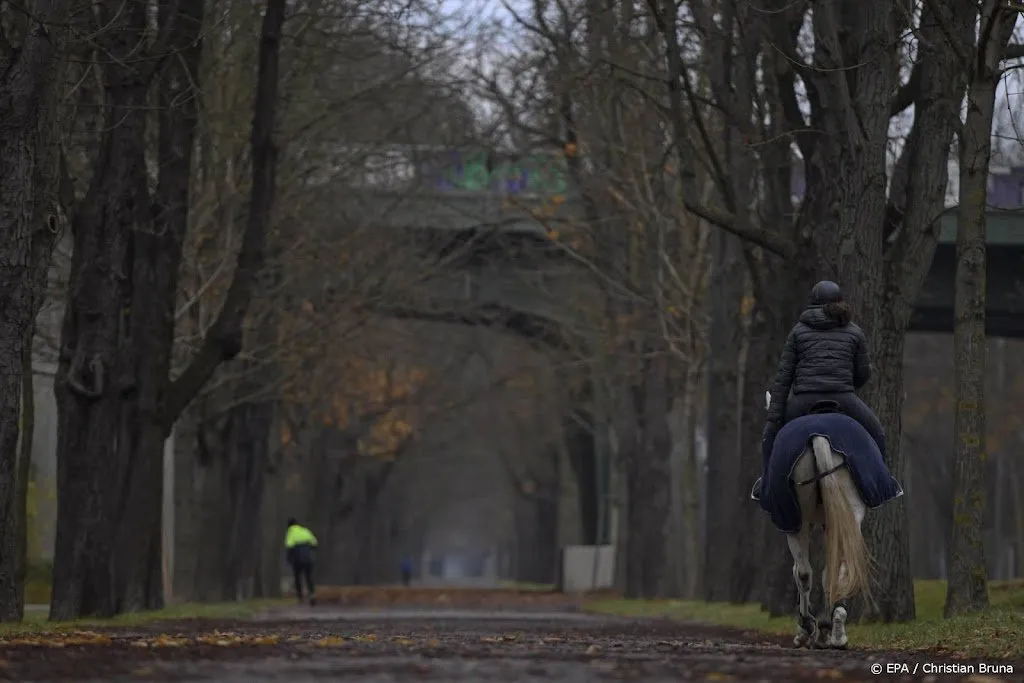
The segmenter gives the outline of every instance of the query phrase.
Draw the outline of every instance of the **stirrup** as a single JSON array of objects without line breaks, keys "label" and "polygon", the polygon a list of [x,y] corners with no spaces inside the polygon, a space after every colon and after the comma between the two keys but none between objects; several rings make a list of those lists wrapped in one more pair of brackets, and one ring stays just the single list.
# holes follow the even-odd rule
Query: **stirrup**
[{"label": "stirrup", "polygon": [[752,488],[750,492],[750,499],[755,501],[760,502],[760,492],[762,477],[758,477],[754,483]]}]

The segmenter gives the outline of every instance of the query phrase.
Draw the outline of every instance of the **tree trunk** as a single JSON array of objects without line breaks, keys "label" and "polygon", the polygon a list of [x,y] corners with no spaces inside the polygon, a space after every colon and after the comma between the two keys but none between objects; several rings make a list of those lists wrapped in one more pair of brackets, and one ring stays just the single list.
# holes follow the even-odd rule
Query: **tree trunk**
[{"label": "tree trunk", "polygon": [[[555,464],[555,490],[552,495],[555,499],[556,511],[554,519],[556,526],[556,530],[552,551],[558,556],[557,550],[566,545],[575,545],[583,543],[583,510],[582,501],[584,494],[576,470],[573,466],[573,455],[564,437],[551,447],[551,457]],[[581,444],[588,452],[578,454],[589,464],[588,469],[593,472],[593,451],[591,438]],[[592,496],[593,480],[585,482]]]},{"label": "tree trunk", "polygon": [[[199,67],[202,49],[203,2],[199,0],[160,3],[159,23],[163,31],[171,31],[167,42],[175,57],[164,62],[157,79],[159,105],[157,147],[158,170],[152,227],[140,222],[133,236],[129,333],[136,346],[134,377],[139,423],[129,450],[123,454],[128,471],[120,477],[127,495],[118,516],[115,540],[116,585],[118,612],[158,608],[164,604],[162,573],[163,455],[166,441],[181,411],[169,415],[165,399],[171,388],[170,377],[179,271],[187,229],[190,200],[191,163],[197,122]],[[150,195],[141,193],[127,197],[126,207],[146,207]]]},{"label": "tree trunk", "polygon": [[23,608],[22,530],[25,514],[20,478],[22,447],[26,439],[23,407],[33,400],[32,394],[24,397],[26,353],[30,358],[36,316],[42,303],[51,253],[64,221],[58,196],[60,187],[60,155],[58,131],[59,98],[64,84],[63,51],[67,36],[66,23],[69,1],[53,2],[28,2],[25,9],[26,21],[19,45],[0,54],[0,245],[0,502],[0,620],[21,620]]},{"label": "tree trunk", "polygon": [[[60,427],[58,450],[59,511],[54,594],[50,618],[61,619],[157,607],[162,604],[160,524],[163,444],[175,420],[222,362],[240,351],[242,324],[264,256],[263,247],[273,199],[276,155],[272,137],[277,100],[279,43],[284,14],[284,0],[269,1],[263,23],[252,138],[253,176],[249,213],[235,272],[219,314],[191,363],[171,384],[168,379],[176,284],[186,226],[196,99],[191,91],[197,81],[203,3],[199,0],[160,5],[160,35],[177,54],[177,59],[139,59],[136,53],[149,27],[145,5],[101,7],[108,23],[119,26],[105,35],[112,58],[105,66],[107,121],[92,183],[75,224],[75,247],[57,386]],[[164,65],[158,160],[161,164],[155,208],[150,206],[145,158],[145,112],[154,63]]]},{"label": "tree trunk", "polygon": [[597,438],[594,433],[598,428],[584,406],[575,411],[593,426],[589,430],[575,420],[567,417],[562,420],[562,439],[568,455],[569,470],[560,475],[573,480],[569,483],[575,491],[581,538],[580,542],[590,545],[599,543],[598,539],[599,517],[602,512],[600,497],[597,449]]},{"label": "tree trunk", "polygon": [[[704,598],[710,601],[730,600],[729,581],[733,551],[732,542],[741,532],[733,523],[736,505],[742,502],[739,482],[747,479],[739,469],[740,447],[740,415],[738,411],[739,381],[739,326],[744,278],[739,239],[716,230],[712,237],[712,261],[708,301],[710,320],[709,336],[707,433],[708,437],[706,482],[705,486],[707,506],[705,547]],[[748,476],[758,476],[756,470]]]},{"label": "tree trunk", "polygon": [[986,447],[985,394],[987,341],[985,331],[986,285],[986,229],[987,187],[991,149],[991,134],[997,86],[1002,75],[998,64],[1013,31],[1017,14],[995,0],[987,0],[982,4],[979,40],[968,87],[966,120],[960,132],[959,164],[960,178],[956,249],[957,259],[954,312],[954,365],[956,406],[954,420],[954,485],[952,535],[949,550],[949,578],[944,612],[946,617],[987,607],[988,598],[984,535]]},{"label": "tree trunk", "polygon": [[685,599],[697,599],[701,586],[701,536],[700,481],[701,471],[695,443],[698,414],[697,408],[699,372],[691,366],[687,368],[683,390],[680,397],[678,446],[679,450],[676,466],[678,473],[673,477],[674,485],[673,495],[678,499],[678,509],[674,511],[678,526],[679,557],[678,578],[682,595]]},{"label": "tree trunk", "polygon": [[149,24],[145,6],[102,6],[106,20],[118,26],[107,35],[105,47],[112,56],[104,68],[106,123],[90,187],[74,223],[74,251],[56,389],[60,419],[58,447],[58,485],[59,505],[52,618],[61,619],[162,607],[161,525],[164,445],[170,429],[164,402],[168,385],[178,271],[187,220],[189,181],[196,106],[192,94],[198,67],[202,2],[188,0],[171,15],[169,6],[160,5],[161,30],[174,26],[169,46],[182,49],[177,59],[167,61],[162,80],[156,212],[151,205],[145,156],[147,98],[154,73],[151,61],[138,59],[136,52]]},{"label": "tree trunk", "polygon": [[206,401],[197,401],[188,407],[174,427],[174,478],[175,506],[174,565],[172,583],[177,598],[188,601],[202,601],[213,590],[206,585],[207,574],[201,564],[212,553],[219,558],[220,552],[207,546],[209,539],[206,526],[206,517],[216,510],[218,501],[207,493],[212,487],[208,481],[208,455],[201,450],[200,430],[205,428],[201,420]]},{"label": "tree trunk", "polygon": [[1012,489],[1014,524],[1015,529],[1014,552],[1014,576],[1024,576],[1024,469],[1018,461],[1013,462],[1012,477],[1013,485]]},{"label": "tree trunk", "polygon": [[269,435],[273,418],[273,406],[269,403],[242,403],[231,408],[220,419],[209,420],[201,427],[203,448],[205,503],[203,519],[203,554],[199,561],[198,577],[202,588],[199,594],[203,600],[229,601],[248,599],[255,594],[256,576],[262,553],[262,518],[260,511],[263,499],[265,473],[269,463]]},{"label": "tree trunk", "polygon": [[626,570],[626,597],[655,599],[664,596],[669,569],[666,531],[671,516],[670,503],[670,455],[672,446],[669,425],[669,372],[666,351],[652,349],[637,380],[639,385],[633,392],[640,437],[637,447],[626,459],[628,532]]},{"label": "tree trunk", "polygon": [[[125,38],[110,47],[113,55],[107,66],[106,116],[102,140],[91,185],[73,220],[74,243],[55,392],[59,415],[58,438],[58,510],[51,619],[71,619],[82,615],[111,616],[121,609],[116,592],[119,581],[114,561],[116,527],[125,503],[127,477],[132,471],[131,455],[139,433],[139,394],[136,382],[137,341],[131,331],[134,234],[154,232],[148,210],[147,173],[144,156],[147,86],[138,80],[129,64],[136,40]],[[136,30],[121,30],[140,38],[146,23],[145,7],[139,5],[127,9],[121,19]],[[138,538],[135,552],[148,559],[153,551],[152,539]],[[145,492],[158,506],[162,488]]]},{"label": "tree trunk", "polygon": [[28,491],[33,441],[34,419],[34,402],[32,356],[32,345],[30,339],[22,348],[21,407],[18,424],[17,460],[15,464],[15,493],[11,498],[2,500],[5,523],[0,529],[0,621],[21,621],[24,615],[24,583],[27,571],[27,513]]}]

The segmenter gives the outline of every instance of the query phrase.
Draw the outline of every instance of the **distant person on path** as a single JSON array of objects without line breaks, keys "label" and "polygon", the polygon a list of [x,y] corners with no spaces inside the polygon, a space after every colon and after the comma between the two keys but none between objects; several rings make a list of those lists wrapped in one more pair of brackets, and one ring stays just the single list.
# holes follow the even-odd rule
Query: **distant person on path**
[{"label": "distant person on path", "polygon": [[287,530],[285,539],[286,559],[292,568],[294,576],[296,593],[299,603],[303,603],[303,588],[302,581],[305,579],[310,604],[315,605],[315,590],[313,578],[313,570],[317,545],[317,540],[314,534],[308,529],[298,524],[296,518],[290,518],[287,523]]},{"label": "distant person on path", "polygon": [[868,382],[871,376],[871,360],[865,335],[861,328],[851,320],[851,310],[836,282],[820,281],[812,289],[809,303],[788,335],[771,392],[771,399],[762,441],[763,461],[765,470],[771,456],[776,434],[784,424],[810,412],[819,401],[834,401],[841,411],[861,424],[873,437],[884,457],[885,453],[884,431],[877,415],[854,393]]},{"label": "distant person on path", "polygon": [[412,559],[408,556],[404,556],[402,560],[400,569],[402,582],[405,587],[410,586],[412,577]]}]

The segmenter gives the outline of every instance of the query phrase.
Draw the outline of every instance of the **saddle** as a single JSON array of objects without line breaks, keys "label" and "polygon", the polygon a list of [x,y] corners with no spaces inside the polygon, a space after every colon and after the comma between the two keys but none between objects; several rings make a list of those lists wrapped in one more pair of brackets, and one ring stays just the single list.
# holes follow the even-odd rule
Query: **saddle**
[{"label": "saddle", "polygon": [[808,412],[808,414],[845,413],[838,401],[829,399],[817,401]]}]

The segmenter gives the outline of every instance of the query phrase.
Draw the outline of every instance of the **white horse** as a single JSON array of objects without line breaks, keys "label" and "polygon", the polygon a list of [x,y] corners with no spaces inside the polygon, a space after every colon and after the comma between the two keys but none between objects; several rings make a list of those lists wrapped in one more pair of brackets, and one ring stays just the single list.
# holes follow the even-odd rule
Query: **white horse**
[{"label": "white horse", "polygon": [[[809,445],[797,459],[790,477],[797,494],[802,523],[799,532],[785,535],[793,558],[793,575],[798,594],[798,632],[794,640],[795,647],[845,648],[848,642],[846,627],[848,599],[860,594],[870,599],[872,561],[860,529],[867,509],[845,463],[843,454],[834,451],[829,440],[822,436],[813,436]],[[810,561],[811,525],[819,525],[825,530],[826,554],[822,585],[831,611],[820,623],[815,620],[810,603],[812,583],[812,567]],[[771,393],[766,391],[767,408],[771,405]]]}]

